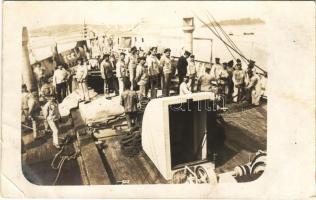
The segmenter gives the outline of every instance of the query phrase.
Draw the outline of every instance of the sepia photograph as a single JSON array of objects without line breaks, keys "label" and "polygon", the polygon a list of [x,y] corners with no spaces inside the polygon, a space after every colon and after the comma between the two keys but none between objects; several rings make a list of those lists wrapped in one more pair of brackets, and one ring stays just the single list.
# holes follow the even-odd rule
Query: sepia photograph
[{"label": "sepia photograph", "polygon": [[[122,3],[117,6],[113,1],[111,7],[102,7],[103,12],[98,12],[93,16],[79,13],[77,18],[68,23],[58,22],[49,25],[38,23],[36,27],[24,26],[22,32],[22,44],[23,52],[21,116],[22,166],[24,176],[32,183],[39,185],[89,185],[112,184],[216,184],[222,182],[247,182],[255,180],[263,173],[266,165],[267,117],[267,103],[266,86],[268,75],[266,64],[268,51],[265,40],[265,32],[266,24],[264,16],[243,13],[237,9],[228,16],[213,9],[189,10],[183,13],[174,6],[166,9],[163,20],[157,13],[162,7],[148,4],[144,6],[139,5],[140,12],[136,14],[129,9],[129,3]],[[114,18],[121,15],[120,20],[101,20]]]},{"label": "sepia photograph", "polygon": [[1,87],[1,140],[0,193],[6,197],[27,198],[156,198],[269,199],[273,198],[292,199],[307,199],[316,194],[315,187],[316,160],[315,85],[315,2],[215,1],[20,1],[5,1],[3,5]]}]

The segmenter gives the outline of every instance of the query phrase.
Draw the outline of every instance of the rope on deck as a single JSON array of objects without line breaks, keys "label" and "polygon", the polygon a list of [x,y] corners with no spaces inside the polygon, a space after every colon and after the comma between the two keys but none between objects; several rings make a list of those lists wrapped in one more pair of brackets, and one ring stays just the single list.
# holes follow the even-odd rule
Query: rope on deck
[{"label": "rope on deck", "polygon": [[[52,185],[56,185],[57,182],[60,176],[62,169],[63,166],[66,160],[68,160],[67,161],[76,159],[80,154],[80,151],[76,150],[72,155],[67,155],[61,156],[61,155],[64,150],[66,145],[70,144],[70,138],[68,135],[65,139],[65,141],[62,146],[60,150],[55,154],[54,158],[51,163],[51,168],[55,170],[58,170],[58,172],[56,176]],[[56,167],[55,163],[56,161],[60,156],[60,159]]]}]

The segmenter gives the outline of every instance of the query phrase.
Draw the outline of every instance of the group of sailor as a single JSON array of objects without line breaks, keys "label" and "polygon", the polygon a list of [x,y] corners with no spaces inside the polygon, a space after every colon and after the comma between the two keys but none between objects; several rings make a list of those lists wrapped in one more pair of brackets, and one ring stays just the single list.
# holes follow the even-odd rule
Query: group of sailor
[{"label": "group of sailor", "polygon": [[[254,68],[255,62],[251,60],[249,61],[247,69],[245,71],[242,67],[241,59],[237,59],[237,64],[234,66],[232,61],[221,63],[219,58],[215,58],[215,62],[205,66],[205,72],[198,76],[196,72],[194,61],[194,57],[190,56],[190,60],[191,59],[187,65],[188,73],[187,71],[188,76],[184,77],[185,72],[183,75],[184,79],[179,74],[179,80],[183,80],[180,86],[180,94],[186,94],[194,92],[212,92],[215,94],[219,95],[223,98],[226,103],[238,102],[247,101],[253,105],[258,106],[260,103],[260,99],[264,92],[265,86],[261,84],[261,80],[259,76]],[[178,64],[180,63],[180,59],[184,60],[188,56],[184,55],[185,56],[180,57]],[[183,62],[183,66],[187,63]],[[197,79],[197,85],[195,83]]]},{"label": "group of sailor", "polygon": [[[165,48],[162,54],[157,52],[158,48],[153,46],[147,54],[143,50],[133,47],[127,52],[105,52],[100,56],[94,57],[96,67],[100,69],[102,79],[104,80],[104,94],[107,99],[111,99],[110,94],[110,87],[114,91],[116,96],[121,95],[121,103],[124,107],[127,120],[130,127],[135,119],[136,105],[139,99],[148,98],[152,99],[158,97],[158,90],[161,89],[162,93],[160,97],[166,97],[172,95],[184,95],[197,92],[211,92],[222,97],[227,103],[236,102],[247,100],[254,105],[259,105],[260,99],[262,95],[262,88],[260,79],[254,68],[255,64],[252,60],[248,61],[248,68],[244,70],[240,59],[236,59],[237,63],[234,67],[233,61],[221,63],[219,58],[215,58],[215,63],[205,64],[202,66],[196,62],[194,55],[185,50],[176,62],[175,56],[171,56],[171,48]],[[58,63],[51,79],[45,76],[45,68],[38,63],[34,64],[34,73],[37,81],[39,98],[44,102],[43,111],[46,124],[45,128],[48,132],[48,125],[53,132],[54,144],[58,148],[58,121],[60,117],[58,110],[58,103],[62,102],[64,98],[76,88],[80,89],[81,99],[79,100],[89,104],[90,98],[87,84],[88,70],[92,68],[91,55],[87,54],[82,54],[77,60],[77,65],[73,68]],[[25,119],[30,119],[34,122],[33,106],[37,104],[33,94],[27,90],[26,85],[22,85],[22,113]]]}]

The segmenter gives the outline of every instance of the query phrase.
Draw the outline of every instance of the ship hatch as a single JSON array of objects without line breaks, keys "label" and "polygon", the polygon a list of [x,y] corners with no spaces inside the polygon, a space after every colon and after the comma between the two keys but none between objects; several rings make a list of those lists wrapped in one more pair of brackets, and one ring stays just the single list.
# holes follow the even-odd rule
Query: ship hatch
[{"label": "ship hatch", "polygon": [[178,166],[185,165],[186,163],[197,162],[207,159],[207,151],[209,145],[217,141],[210,141],[213,140],[217,140],[219,137],[213,137],[218,129],[216,127],[216,113],[213,108],[213,101],[207,100],[194,101],[190,99],[185,103],[176,104],[172,105],[169,105],[169,128],[170,134],[171,168],[174,169],[178,168]]}]

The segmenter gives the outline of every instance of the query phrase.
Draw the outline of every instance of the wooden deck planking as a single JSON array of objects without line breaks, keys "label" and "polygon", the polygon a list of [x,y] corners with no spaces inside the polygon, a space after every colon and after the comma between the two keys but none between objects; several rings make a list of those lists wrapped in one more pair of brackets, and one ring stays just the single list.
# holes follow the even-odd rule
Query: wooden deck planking
[{"label": "wooden deck planking", "polygon": [[114,137],[106,139],[106,144],[108,145],[104,150],[105,155],[116,181],[124,180],[128,180],[131,182],[128,184],[147,184],[162,183],[166,183],[160,175],[158,171],[154,166],[150,164],[151,161],[144,157],[144,153],[140,153],[140,154],[133,157],[128,157],[124,156],[120,148],[119,139],[121,137]]},{"label": "wooden deck planking", "polygon": [[[92,185],[96,185],[111,184],[109,176],[104,166],[98,150],[91,136],[87,135],[83,135],[77,134],[77,138],[79,143],[79,146],[87,177],[89,179],[89,183]],[[71,113],[75,130],[86,127],[85,126],[85,124],[78,109],[76,109],[71,111]]]},{"label": "wooden deck planking", "polygon": [[264,106],[257,107],[242,111],[233,113],[223,114],[223,117],[226,123],[225,130],[226,137],[225,146],[219,153],[222,157],[216,169],[217,172],[225,172],[233,170],[236,166],[241,165],[248,163],[250,158],[254,156],[254,153],[260,149],[262,150],[266,150],[267,140],[267,122],[266,105],[262,105]]}]

